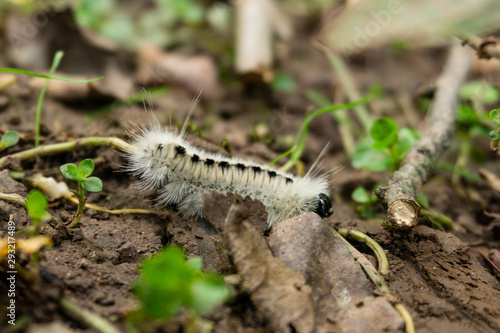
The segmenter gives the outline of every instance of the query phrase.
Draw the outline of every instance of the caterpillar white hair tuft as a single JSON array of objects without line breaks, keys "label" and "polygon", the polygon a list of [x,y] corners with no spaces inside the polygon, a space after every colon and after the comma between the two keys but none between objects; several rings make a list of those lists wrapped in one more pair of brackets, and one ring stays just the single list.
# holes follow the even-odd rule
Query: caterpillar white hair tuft
[{"label": "caterpillar white hair tuft", "polygon": [[231,192],[243,197],[248,196],[263,203],[268,213],[268,224],[270,228],[276,220],[290,218],[308,212],[315,212],[322,217],[328,217],[334,212],[329,198],[328,175],[313,177],[310,172],[303,178],[246,160],[210,153],[194,147],[183,138],[184,130],[177,134],[162,128],[156,120],[148,128],[141,128],[130,140],[131,147],[124,154],[127,163],[125,169],[138,177],[143,187],[156,189],[159,195],[159,202],[163,204],[177,204],[185,216],[202,215],[203,199],[202,194],[214,191],[224,194]]}]

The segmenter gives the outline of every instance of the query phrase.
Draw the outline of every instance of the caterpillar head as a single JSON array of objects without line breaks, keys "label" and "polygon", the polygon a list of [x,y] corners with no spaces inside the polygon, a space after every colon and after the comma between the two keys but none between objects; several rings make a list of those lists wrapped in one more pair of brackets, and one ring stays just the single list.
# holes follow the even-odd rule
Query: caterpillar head
[{"label": "caterpillar head", "polygon": [[324,218],[331,216],[333,214],[333,210],[331,201],[329,197],[325,194],[321,193],[315,197],[316,201],[316,209],[313,211],[321,217]]}]

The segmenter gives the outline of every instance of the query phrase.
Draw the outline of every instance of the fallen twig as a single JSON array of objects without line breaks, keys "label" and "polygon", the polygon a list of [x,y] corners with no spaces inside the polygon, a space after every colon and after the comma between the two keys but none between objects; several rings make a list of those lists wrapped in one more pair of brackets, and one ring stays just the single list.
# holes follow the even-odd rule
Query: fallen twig
[{"label": "fallen twig", "polygon": [[392,175],[387,187],[380,187],[376,190],[376,194],[387,210],[387,226],[394,228],[408,228],[416,225],[420,208],[416,202],[416,196],[421,185],[427,181],[435,163],[442,153],[450,144],[454,128],[459,87],[465,79],[471,63],[471,51],[455,44],[451,50],[444,69],[437,81],[437,89],[433,105],[430,111],[430,117],[428,125],[421,138],[404,159],[399,170]]},{"label": "fallen twig", "polygon": [[470,34],[462,38],[463,45],[468,45],[472,47],[476,52],[478,58],[482,59],[486,59],[495,58],[500,59],[500,48],[499,41],[491,37],[483,38]]}]

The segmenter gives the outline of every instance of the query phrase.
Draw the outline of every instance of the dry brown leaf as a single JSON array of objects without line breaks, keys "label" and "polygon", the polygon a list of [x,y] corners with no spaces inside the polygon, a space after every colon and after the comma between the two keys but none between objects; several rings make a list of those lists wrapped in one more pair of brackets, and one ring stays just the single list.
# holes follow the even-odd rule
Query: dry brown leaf
[{"label": "dry brown leaf", "polygon": [[[40,250],[43,246],[48,245],[50,246],[53,245],[51,238],[47,236],[39,236],[28,239],[16,239],[15,244],[15,251],[21,251],[29,255],[35,252]],[[0,241],[0,258],[2,258],[8,254],[9,248],[9,243],[8,238],[2,238]]]},{"label": "dry brown leaf", "polygon": [[225,224],[225,236],[227,248],[231,251],[231,255],[242,281],[241,286],[244,292],[248,293],[252,301],[260,312],[265,316],[273,330],[277,332],[313,332],[315,321],[311,296],[311,290],[300,275],[294,272],[280,259],[274,257],[262,235],[252,226],[247,221],[249,214],[247,207],[241,204],[241,200],[237,199],[228,213]]}]

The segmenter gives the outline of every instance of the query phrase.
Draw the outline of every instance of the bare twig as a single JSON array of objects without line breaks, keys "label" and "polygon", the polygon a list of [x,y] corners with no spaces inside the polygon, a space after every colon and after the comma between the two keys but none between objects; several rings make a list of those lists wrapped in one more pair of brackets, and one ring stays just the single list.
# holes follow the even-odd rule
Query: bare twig
[{"label": "bare twig", "polygon": [[462,43],[471,46],[476,52],[478,58],[482,59],[486,59],[495,58],[500,59],[500,48],[499,41],[491,37],[481,38],[471,34],[469,34],[462,38]]},{"label": "bare twig", "polygon": [[459,87],[465,79],[471,63],[471,51],[455,44],[451,50],[444,69],[437,81],[437,89],[433,105],[430,111],[430,117],[428,125],[421,138],[404,159],[399,170],[393,174],[386,188],[378,187],[376,194],[382,202],[387,211],[387,225],[393,228],[406,228],[415,226],[420,209],[416,201],[416,196],[421,185],[427,181],[435,163],[442,153],[450,144],[454,128]]}]

